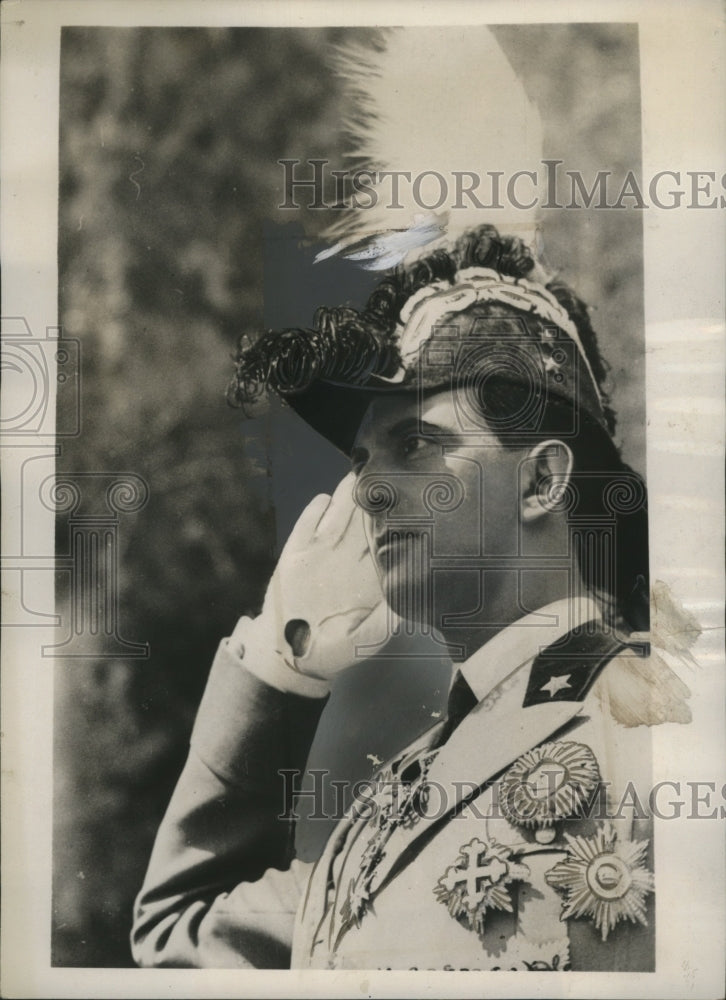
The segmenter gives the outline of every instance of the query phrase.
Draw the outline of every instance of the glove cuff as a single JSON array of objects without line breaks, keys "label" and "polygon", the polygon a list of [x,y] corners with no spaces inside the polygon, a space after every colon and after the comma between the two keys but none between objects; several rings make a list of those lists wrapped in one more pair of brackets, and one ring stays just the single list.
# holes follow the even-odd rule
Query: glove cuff
[{"label": "glove cuff", "polygon": [[326,697],[330,692],[330,685],[327,681],[301,673],[295,666],[292,651],[277,629],[271,626],[263,614],[254,619],[245,616],[241,618],[227,642],[227,651],[239,659],[247,670],[260,680],[281,691],[312,698]]}]

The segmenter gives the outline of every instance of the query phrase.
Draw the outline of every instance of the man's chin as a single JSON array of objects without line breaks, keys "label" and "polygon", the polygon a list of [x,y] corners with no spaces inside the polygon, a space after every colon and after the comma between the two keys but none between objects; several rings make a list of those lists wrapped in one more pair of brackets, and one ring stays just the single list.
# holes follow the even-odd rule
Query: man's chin
[{"label": "man's chin", "polygon": [[432,599],[432,589],[428,583],[421,581],[409,579],[399,572],[394,571],[384,573],[382,583],[383,593],[389,607],[404,625],[414,625],[431,629],[434,618]]}]

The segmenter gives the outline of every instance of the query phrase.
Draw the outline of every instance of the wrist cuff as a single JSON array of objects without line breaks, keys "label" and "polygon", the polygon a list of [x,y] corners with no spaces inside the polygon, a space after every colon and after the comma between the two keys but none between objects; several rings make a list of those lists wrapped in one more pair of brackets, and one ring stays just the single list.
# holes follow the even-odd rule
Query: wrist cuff
[{"label": "wrist cuff", "polygon": [[271,629],[262,615],[252,620],[246,616],[241,618],[227,642],[229,653],[239,659],[248,671],[264,682],[281,691],[312,698],[326,697],[330,692],[330,684],[326,681],[302,673],[295,668],[291,648],[278,648],[281,644],[277,629]]}]

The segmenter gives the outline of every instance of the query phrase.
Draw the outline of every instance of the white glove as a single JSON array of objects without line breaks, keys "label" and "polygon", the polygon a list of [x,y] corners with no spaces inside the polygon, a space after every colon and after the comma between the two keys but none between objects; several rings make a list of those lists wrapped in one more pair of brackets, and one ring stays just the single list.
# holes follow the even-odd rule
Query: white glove
[{"label": "white glove", "polygon": [[283,690],[311,696],[326,695],[333,677],[373,652],[387,641],[392,613],[385,603],[364,532],[362,512],[356,507],[352,495],[355,478],[352,472],[342,480],[331,499],[326,493],[316,496],[301,514],[283,550],[267,590],[261,614],[256,619],[242,618],[230,640],[233,650],[243,657],[246,668],[263,680]]}]

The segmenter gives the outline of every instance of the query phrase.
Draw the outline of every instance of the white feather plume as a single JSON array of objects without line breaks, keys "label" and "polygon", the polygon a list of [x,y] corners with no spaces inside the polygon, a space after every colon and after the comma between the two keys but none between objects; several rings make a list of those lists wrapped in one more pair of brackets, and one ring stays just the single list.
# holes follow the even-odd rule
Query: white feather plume
[{"label": "white feather plume", "polygon": [[[506,184],[516,171],[533,170],[542,179],[542,129],[539,115],[490,29],[484,26],[461,27],[416,27],[387,29],[381,32],[382,46],[349,45],[338,50],[336,64],[346,86],[350,110],[345,124],[354,141],[349,154],[358,164],[377,171],[407,171],[412,181],[400,180],[399,208],[391,206],[391,179],[384,179],[374,186],[378,203],[373,207],[350,207],[325,235],[338,242],[333,251],[344,252],[350,245],[368,267],[377,267],[376,260],[409,259],[453,242],[462,231],[487,221],[504,233],[518,235],[533,244],[537,220],[537,207],[527,210],[513,206],[506,196]],[[466,194],[457,200],[457,184],[473,185],[464,172],[477,175],[481,181],[474,193],[485,207],[477,207]],[[447,197],[441,206],[434,207],[444,186],[431,174],[421,182],[416,201],[412,180],[434,170],[445,179]],[[516,197],[521,201],[543,200],[530,179],[523,178]],[[492,207],[492,172],[501,172],[500,208]],[[421,232],[428,230],[429,240],[422,242]],[[376,247],[365,247],[372,237]],[[360,196],[361,206],[370,199]]]}]

